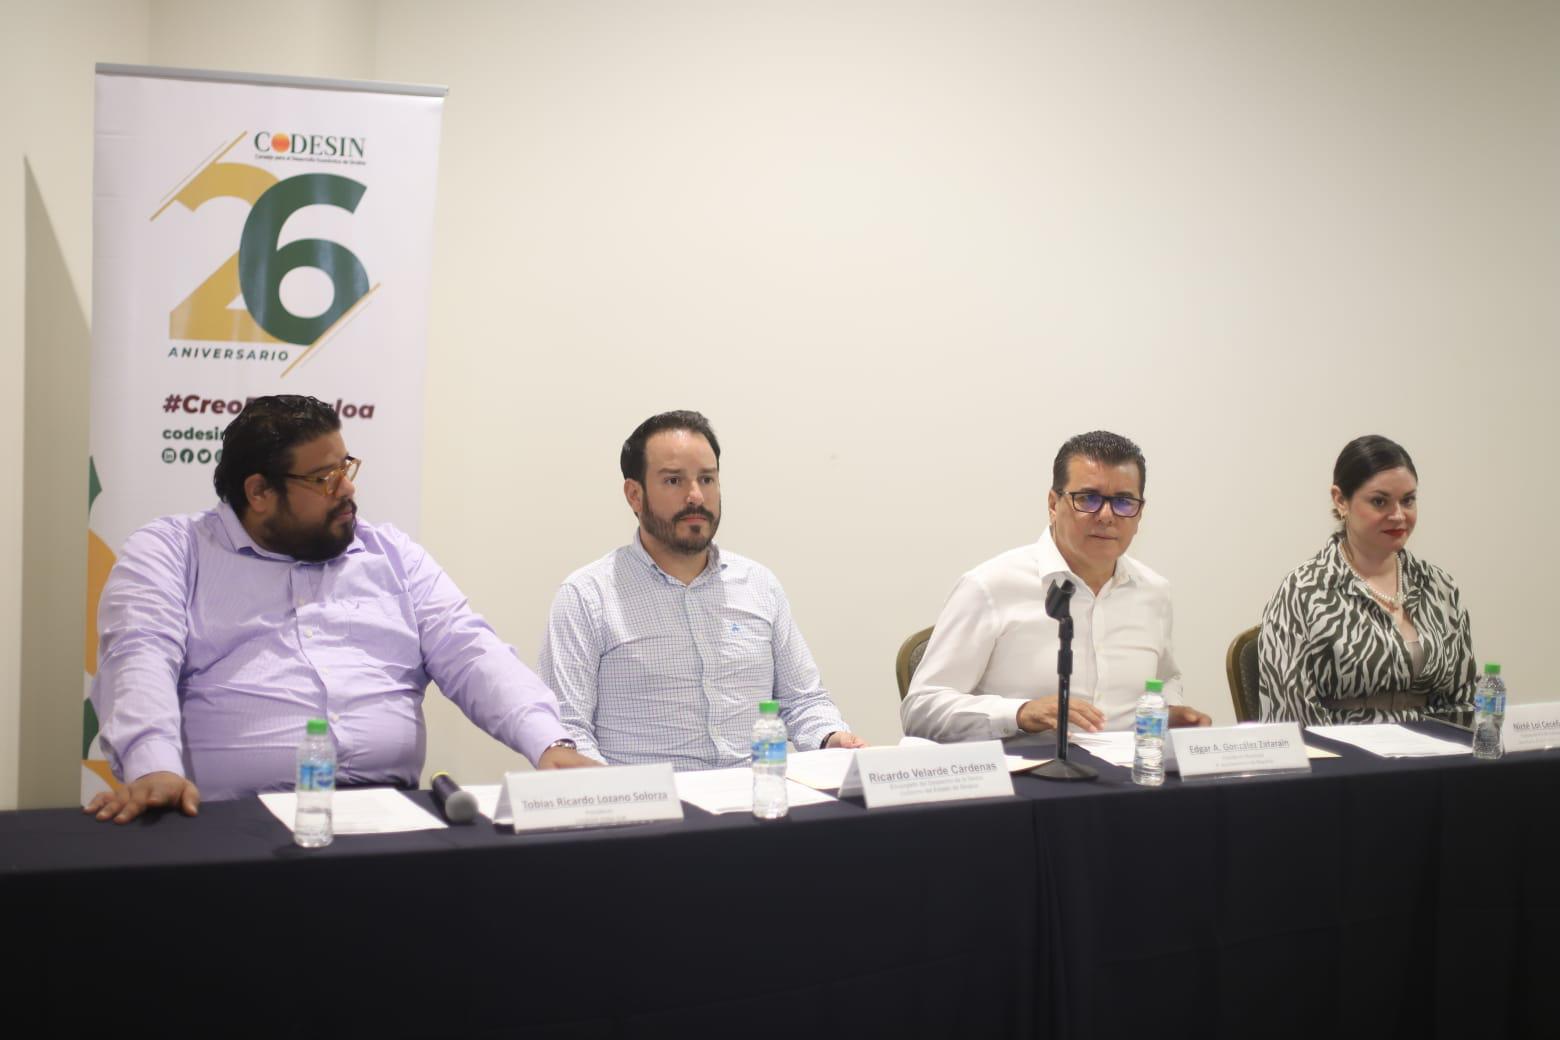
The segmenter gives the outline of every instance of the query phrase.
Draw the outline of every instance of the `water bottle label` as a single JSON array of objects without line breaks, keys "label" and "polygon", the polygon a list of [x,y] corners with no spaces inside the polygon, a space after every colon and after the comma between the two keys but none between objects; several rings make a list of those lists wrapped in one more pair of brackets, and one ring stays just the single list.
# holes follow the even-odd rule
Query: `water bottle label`
[{"label": "water bottle label", "polygon": [[1140,714],[1135,717],[1135,734],[1138,739],[1163,739],[1167,717],[1156,713],[1157,714]]},{"label": "water bottle label", "polygon": [[753,741],[752,746],[752,756],[754,764],[784,764],[786,760],[786,743],[782,741]]},{"label": "water bottle label", "polygon": [[1475,697],[1475,708],[1479,713],[1504,714],[1506,707],[1504,694],[1492,691],[1477,691]]},{"label": "water bottle label", "polygon": [[297,791],[320,791],[333,790],[335,781],[335,766],[329,763],[306,763],[299,765]]}]

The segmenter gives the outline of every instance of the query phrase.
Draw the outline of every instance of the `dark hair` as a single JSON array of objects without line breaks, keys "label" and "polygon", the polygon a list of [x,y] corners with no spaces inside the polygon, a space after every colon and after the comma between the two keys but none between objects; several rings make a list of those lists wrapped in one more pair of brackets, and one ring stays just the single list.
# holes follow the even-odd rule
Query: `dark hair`
[{"label": "dark hair", "polygon": [[1407,468],[1417,480],[1417,471],[1409,454],[1398,443],[1379,435],[1366,435],[1357,438],[1347,444],[1338,456],[1333,473],[1333,482],[1339,489],[1345,500],[1349,499],[1370,479],[1378,473],[1397,468]]},{"label": "dark hair", "polygon": [[708,420],[699,411],[677,410],[657,414],[641,423],[623,444],[620,455],[620,467],[624,479],[637,481],[643,486],[646,475],[646,446],[649,439],[658,433],[673,430],[684,430],[702,435],[711,447],[718,463],[721,451],[718,440]]},{"label": "dark hair", "polygon": [[1130,462],[1137,464],[1140,474],[1140,496],[1146,487],[1146,462],[1140,448],[1126,437],[1107,431],[1094,431],[1072,436],[1059,449],[1053,465],[1053,490],[1059,493],[1065,491],[1070,461],[1074,456],[1081,456],[1106,465],[1118,465]]},{"label": "dark hair", "polygon": [[224,431],[222,453],[213,476],[214,487],[220,499],[228,503],[236,515],[243,517],[248,507],[244,484],[250,475],[261,474],[270,486],[285,491],[285,477],[291,466],[294,446],[341,429],[341,420],[332,408],[314,397],[295,395],[273,395],[252,398]]}]

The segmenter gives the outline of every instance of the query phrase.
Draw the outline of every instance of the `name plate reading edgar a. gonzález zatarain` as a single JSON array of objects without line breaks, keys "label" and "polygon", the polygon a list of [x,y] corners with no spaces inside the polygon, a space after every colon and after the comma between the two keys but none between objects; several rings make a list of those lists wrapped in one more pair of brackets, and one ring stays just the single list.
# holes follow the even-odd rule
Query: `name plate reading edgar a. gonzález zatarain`
[{"label": "name plate reading edgar a. gonz\u00e1lez zatarain", "polygon": [[602,827],[666,820],[681,820],[684,812],[676,791],[672,766],[668,762],[647,765],[512,772],[506,774],[494,820],[501,822],[512,815],[514,832]]},{"label": "name plate reading edgar a. gonz\u00e1lez zatarain", "polygon": [[994,741],[971,743],[865,748],[856,752],[839,793],[842,798],[862,794],[866,808],[1013,795],[1013,788],[1001,742]]},{"label": "name plate reading edgar a. gonz\u00e1lez zatarain", "polygon": [[1181,778],[1185,780],[1223,776],[1238,776],[1285,772],[1310,772],[1310,764],[1301,732],[1297,722],[1240,725],[1233,727],[1205,728],[1188,727],[1171,730],[1171,739]]}]

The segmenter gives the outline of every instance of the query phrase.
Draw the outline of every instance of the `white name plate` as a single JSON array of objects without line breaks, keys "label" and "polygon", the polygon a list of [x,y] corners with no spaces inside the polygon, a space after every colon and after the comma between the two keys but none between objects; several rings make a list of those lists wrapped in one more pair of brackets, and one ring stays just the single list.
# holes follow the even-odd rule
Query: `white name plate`
[{"label": "white name plate", "polygon": [[1013,795],[1013,786],[1000,740],[974,743],[918,745],[861,749],[856,751],[839,792],[842,798],[862,794],[867,808]]},{"label": "white name plate", "polygon": [[1182,779],[1281,772],[1309,772],[1311,767],[1299,725],[1293,722],[1266,724],[1249,724],[1232,727],[1208,728],[1187,727],[1170,730],[1170,736]]},{"label": "white name plate", "polygon": [[1536,704],[1508,705],[1503,724],[1502,743],[1507,753],[1560,747],[1560,701]]},{"label": "white name plate", "polygon": [[514,832],[613,826],[663,820],[681,820],[685,814],[675,788],[673,768],[668,762],[649,765],[506,772],[494,820],[501,821],[512,815]]}]

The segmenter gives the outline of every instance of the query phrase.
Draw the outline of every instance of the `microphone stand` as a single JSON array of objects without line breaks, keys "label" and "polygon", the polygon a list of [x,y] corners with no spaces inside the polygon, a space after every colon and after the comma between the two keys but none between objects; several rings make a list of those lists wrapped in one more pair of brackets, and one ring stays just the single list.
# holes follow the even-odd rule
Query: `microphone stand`
[{"label": "microphone stand", "polygon": [[1058,684],[1057,758],[1032,771],[1032,775],[1055,781],[1085,781],[1097,779],[1097,771],[1090,766],[1068,760],[1068,734],[1072,654],[1071,643],[1075,627],[1070,614],[1070,601],[1076,589],[1071,580],[1065,580],[1059,585],[1053,582],[1046,596],[1046,614],[1058,622],[1060,643],[1057,662]]}]

